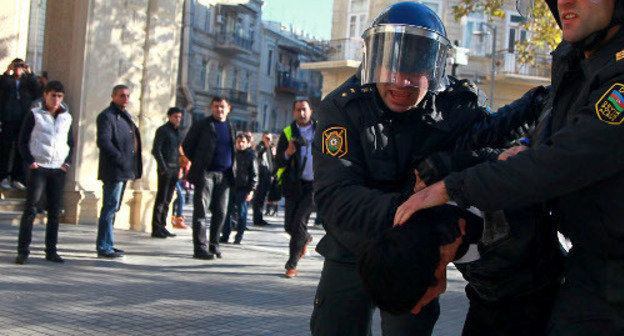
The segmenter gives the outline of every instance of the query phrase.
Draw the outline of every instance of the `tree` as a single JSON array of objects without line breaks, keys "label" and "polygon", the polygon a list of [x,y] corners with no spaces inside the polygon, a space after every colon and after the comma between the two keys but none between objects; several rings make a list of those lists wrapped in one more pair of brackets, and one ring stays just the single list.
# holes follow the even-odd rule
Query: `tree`
[{"label": "tree", "polygon": [[[523,21],[521,27],[530,33],[530,38],[524,41],[515,41],[518,61],[524,64],[536,65],[535,55],[550,52],[561,42],[561,32],[545,1],[536,0],[532,12],[532,18]],[[483,12],[491,23],[496,19],[504,19],[506,14],[503,8],[504,0],[460,0],[459,4],[452,9],[455,20],[459,20],[463,17],[475,12]]]}]

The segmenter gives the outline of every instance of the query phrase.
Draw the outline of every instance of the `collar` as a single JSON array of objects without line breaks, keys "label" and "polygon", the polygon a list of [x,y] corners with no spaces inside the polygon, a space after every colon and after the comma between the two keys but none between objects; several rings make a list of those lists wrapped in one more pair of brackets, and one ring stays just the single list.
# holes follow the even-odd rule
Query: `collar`
[{"label": "collar", "polygon": [[[42,105],[41,109],[50,113],[51,115],[52,113],[52,112],[48,110],[48,109],[45,103],[45,100],[43,100],[41,101]],[[57,114],[57,115],[63,113],[67,111],[68,110],[63,107],[63,105],[62,103],[59,107]]]},{"label": "collar", "polygon": [[588,78],[606,67],[610,67],[617,61],[615,55],[622,50],[624,43],[624,26],[604,45],[597,50],[589,57],[581,60],[581,66],[587,79]]}]

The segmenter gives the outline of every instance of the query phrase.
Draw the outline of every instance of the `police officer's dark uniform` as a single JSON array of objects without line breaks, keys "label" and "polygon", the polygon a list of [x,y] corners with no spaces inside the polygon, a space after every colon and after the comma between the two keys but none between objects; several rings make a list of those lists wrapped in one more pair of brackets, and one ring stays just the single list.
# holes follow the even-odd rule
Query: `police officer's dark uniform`
[{"label": "police officer's dark uniform", "polygon": [[[311,324],[312,335],[369,335],[374,306],[366,295],[355,265],[358,245],[390,227],[397,207],[415,186],[405,178],[413,175],[413,163],[435,152],[451,149],[460,136],[467,133],[482,134],[476,125],[487,117],[477,106],[477,98],[467,82],[457,82],[443,92],[434,93],[442,77],[445,59],[443,55],[428,53],[426,43],[433,49],[444,49],[444,44],[431,42],[445,36],[444,26],[435,14],[423,5],[409,2],[396,4],[386,9],[373,22],[371,29],[384,32],[364,41],[375,40],[374,48],[385,48],[377,43],[382,40],[395,41],[409,39],[410,32],[393,32],[391,25],[396,24],[407,30],[406,25],[411,25],[420,42],[408,46],[410,62],[424,68],[442,70],[442,74],[430,75],[428,79],[430,91],[417,107],[403,113],[392,112],[384,103],[375,85],[364,85],[358,76],[353,76],[323,100],[318,117],[318,126],[314,143],[315,199],[327,233],[317,246],[317,251],[326,258],[317,292]],[[430,335],[439,314],[439,302],[435,300],[418,313],[395,316],[381,311],[383,335]],[[508,134],[525,119],[535,120],[537,116],[533,110],[512,109],[509,120],[498,119],[487,126],[503,126],[500,134]],[[370,78],[375,76],[374,71],[369,71],[365,59],[362,74]],[[423,26],[431,38],[424,38],[418,28]]]},{"label": "police officer's dark uniform", "polygon": [[[583,51],[587,49],[588,38],[603,41],[605,32],[596,32],[580,43],[562,42],[553,54],[552,89],[540,122],[532,139],[532,148],[504,162],[476,166],[466,171],[450,175],[445,181],[449,197],[461,204],[470,204],[484,210],[498,209],[543,201],[549,205],[562,233],[571,239],[573,246],[569,254],[564,283],[558,295],[551,321],[550,335],[624,335],[624,150],[622,144],[624,140],[624,68],[624,29],[619,29],[615,35],[585,59]],[[624,2],[616,0],[613,22],[621,24],[624,17]],[[549,5],[557,18],[556,2],[550,1]]]}]

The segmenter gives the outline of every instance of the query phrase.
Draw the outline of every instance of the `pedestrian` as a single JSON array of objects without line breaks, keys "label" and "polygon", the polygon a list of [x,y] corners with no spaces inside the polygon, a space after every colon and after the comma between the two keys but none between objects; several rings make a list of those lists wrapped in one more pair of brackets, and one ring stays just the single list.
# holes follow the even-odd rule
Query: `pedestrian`
[{"label": "pedestrian", "polygon": [[58,232],[63,196],[64,183],[66,174],[71,165],[74,144],[72,124],[72,116],[62,103],[65,93],[62,83],[58,81],[51,81],[45,86],[43,94],[44,100],[40,107],[35,107],[26,116],[19,135],[19,149],[25,163],[29,166],[27,184],[27,199],[20,223],[18,242],[18,254],[15,261],[18,265],[26,263],[30,252],[29,247],[31,242],[33,222],[38,212],[37,208],[43,194],[47,194],[47,217],[45,241],[46,260],[62,264],[63,259],[57,252]]},{"label": "pedestrian", "polygon": [[258,185],[258,164],[254,150],[250,146],[250,137],[244,133],[238,135],[236,139],[236,153],[234,167],[234,184],[230,194],[230,203],[220,242],[227,243],[232,229],[232,217],[236,222],[236,227],[237,233],[234,240],[234,244],[241,244],[244,232],[246,228],[248,203],[252,200],[255,191]]},{"label": "pedestrian", "polygon": [[262,211],[269,191],[271,186],[271,179],[274,168],[273,155],[271,152],[272,140],[272,135],[269,131],[262,134],[262,140],[256,147],[256,151],[258,160],[259,172],[259,182],[257,191],[254,196],[253,203],[253,222],[255,226],[265,226],[269,224],[263,218]]},{"label": "pedestrian", "polygon": [[[413,192],[414,184],[406,182],[413,173],[414,163],[438,151],[453,150],[455,143],[464,137],[471,142],[481,140],[480,136],[472,136],[487,126],[499,131],[501,140],[515,128],[524,129],[525,123],[537,120],[539,114],[531,108],[518,109],[512,108],[505,113],[487,114],[478,106],[479,96],[476,87],[468,81],[458,81],[444,75],[446,54],[450,46],[443,24],[434,12],[422,4],[411,2],[399,2],[383,10],[364,33],[365,57],[360,71],[323,99],[318,116],[319,125],[314,144],[315,199],[326,233],[316,248],[325,260],[315,299],[311,323],[312,335],[370,335],[374,306],[367,295],[356,269],[356,253],[362,244],[391,226],[396,207]],[[403,314],[396,316],[381,310],[382,331],[383,335],[430,335],[439,314],[439,300],[433,299],[416,314]],[[442,245],[452,244],[451,240]],[[445,87],[448,78],[450,85]]]},{"label": "pedestrian", "polygon": [[482,164],[461,172],[455,173],[412,196],[396,211],[395,223],[402,223],[416,211],[452,200],[463,206],[473,205],[485,210],[493,210],[539,202],[554,216],[559,231],[571,240],[573,246],[568,254],[564,282],[558,293],[547,335],[624,335],[624,232],[622,228],[624,188],[624,153],[618,144],[624,140],[624,105],[622,101],[624,73],[622,58],[624,1],[618,0],[593,1],[579,0],[560,1],[546,0],[563,33],[563,40],[553,53],[552,88],[543,110],[544,114],[530,139],[530,146],[517,148],[518,154],[503,162]]},{"label": "pedestrian", "polygon": [[142,176],[141,142],[140,133],[127,108],[130,98],[130,88],[125,85],[116,85],[113,89],[111,95],[112,100],[109,106],[99,113],[97,120],[97,145],[99,149],[99,156],[98,179],[103,182],[102,206],[98,223],[98,229],[96,241],[96,249],[99,258],[121,258],[125,251],[115,248],[113,227],[116,214],[120,208],[127,181],[138,179]]},{"label": "pedestrian", "polygon": [[[193,198],[193,217],[192,222],[194,253],[193,258],[209,260],[222,257],[222,253],[219,247],[219,240],[226,217],[228,206],[230,188],[233,182],[233,174],[232,167],[235,155],[235,130],[227,118],[231,108],[229,103],[224,97],[214,97],[211,102],[211,109],[212,115],[193,124],[182,144],[183,150],[191,162],[191,167],[188,174],[188,180],[195,185],[195,192]],[[209,210],[211,211],[209,243],[206,242],[206,219]]]},{"label": "pedestrian", "polygon": [[187,157],[185,156],[180,145],[180,168],[178,176],[178,180],[176,184],[176,198],[173,205],[172,226],[175,228],[185,229],[189,227],[185,222],[185,217],[183,214],[183,209],[188,197],[185,193],[185,189],[186,177],[191,164]]},{"label": "pedestrian", "polygon": [[166,218],[171,200],[178,181],[178,177],[180,170],[180,148],[183,136],[180,126],[183,114],[182,109],[175,107],[170,107],[167,112],[168,122],[158,128],[153,141],[152,153],[157,163],[158,181],[158,187],[153,212],[151,237],[156,238],[161,238],[174,237],[177,236],[166,229]]},{"label": "pedestrian", "polygon": [[[278,211],[279,203],[282,197],[281,180],[277,176],[277,170],[275,169],[275,165],[273,165],[273,169],[271,173],[271,184],[268,193],[267,198],[266,211],[266,215],[276,216]],[[276,147],[273,143],[270,148],[273,159],[275,163]]]},{"label": "pedestrian", "polygon": [[39,80],[31,71],[28,65],[21,59],[15,58],[8,66],[6,71],[0,77],[0,155],[2,159],[0,165],[0,186],[5,189],[13,189],[26,190],[24,185],[26,168],[17,145],[21,126],[25,117],[29,112],[33,101],[39,98],[41,91]]},{"label": "pedestrian", "polygon": [[285,201],[285,210],[284,225],[286,232],[290,235],[289,256],[285,266],[286,270],[285,277],[292,278],[297,275],[296,269],[299,259],[305,255],[308,244],[312,241],[312,237],[307,230],[307,221],[314,207],[313,192],[314,173],[312,168],[313,162],[311,151],[316,125],[312,117],[313,112],[309,101],[305,99],[294,100],[292,112],[295,120],[283,130],[278,141],[275,165],[278,170],[277,177],[281,180]]}]

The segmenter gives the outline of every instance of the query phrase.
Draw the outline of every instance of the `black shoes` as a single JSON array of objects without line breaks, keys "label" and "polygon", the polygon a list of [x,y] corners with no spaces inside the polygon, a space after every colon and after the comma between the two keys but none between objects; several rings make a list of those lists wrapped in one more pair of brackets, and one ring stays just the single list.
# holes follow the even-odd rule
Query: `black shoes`
[{"label": "black shoes", "polygon": [[197,259],[210,260],[214,259],[214,254],[204,251],[198,251],[194,253],[193,258]]},{"label": "black shoes", "polygon": [[64,259],[55,252],[54,253],[46,254],[46,255],[45,259],[52,262],[59,263],[63,263],[64,261]]},{"label": "black shoes", "polygon": [[222,251],[221,253],[220,249],[214,247],[210,247],[209,249],[209,253],[212,254],[218,258],[222,258]]},{"label": "black shoes", "polygon": [[114,248],[113,249],[114,252],[123,253],[121,254],[125,253],[125,251],[120,249]]},{"label": "black shoes", "polygon": [[165,229],[161,230],[163,231],[153,231],[151,235],[151,237],[156,238],[161,238],[163,239],[169,237],[174,237],[177,235],[175,234],[174,234]]},{"label": "black shoes", "polygon": [[115,259],[120,258],[124,256],[124,254],[119,252],[101,253],[98,252],[98,257],[101,258]]},{"label": "black shoes", "polygon": [[254,226],[267,226],[271,225],[267,222],[263,220],[263,221],[258,223],[254,223]]},{"label": "black shoes", "polygon": [[22,254],[18,254],[15,260],[15,263],[18,264],[22,265],[26,263],[28,258],[28,255]]},{"label": "black shoes", "polygon": [[229,239],[225,237],[221,237],[219,240],[220,243],[224,243],[227,244],[230,242],[228,241]]}]

